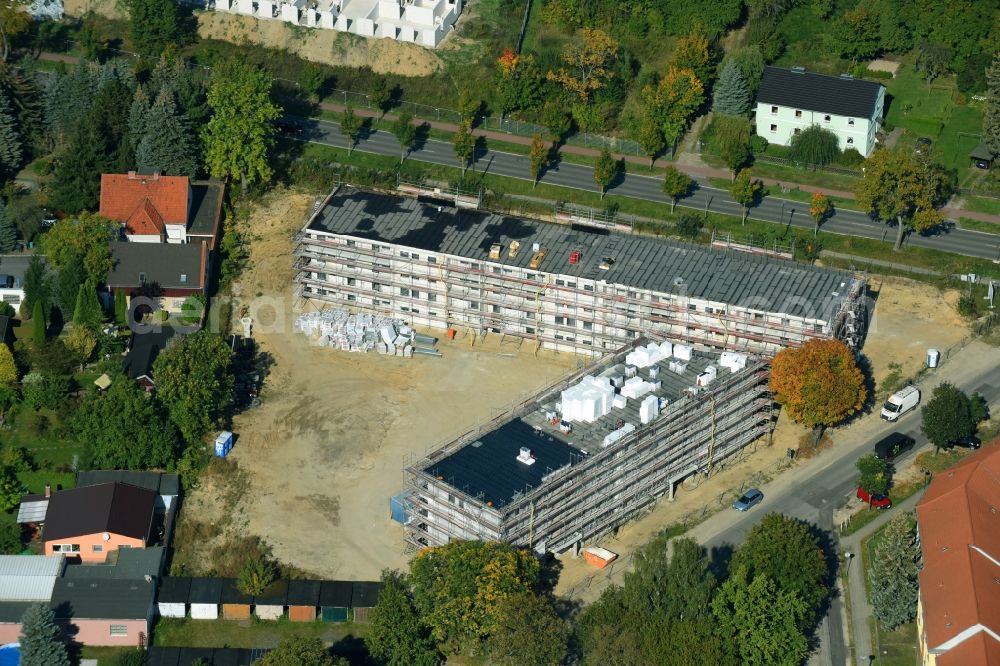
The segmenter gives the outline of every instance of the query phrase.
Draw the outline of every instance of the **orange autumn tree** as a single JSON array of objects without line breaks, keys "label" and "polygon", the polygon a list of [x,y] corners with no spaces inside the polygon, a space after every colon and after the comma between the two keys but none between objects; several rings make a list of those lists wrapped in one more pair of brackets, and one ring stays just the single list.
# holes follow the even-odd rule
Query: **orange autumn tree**
[{"label": "orange autumn tree", "polygon": [[840,340],[811,340],[800,347],[784,349],[775,356],[771,366],[770,387],[776,401],[786,409],[793,420],[810,428],[835,425],[860,410],[866,401],[867,393],[865,378],[858,366],[850,348]]},{"label": "orange autumn tree", "polygon": [[607,33],[598,29],[583,28],[580,32],[577,39],[567,44],[562,55],[563,67],[548,73],[547,78],[559,83],[579,97],[580,101],[585,103],[589,101],[591,93],[604,87],[613,75],[613,67],[619,52],[619,43]]},{"label": "orange autumn tree", "polygon": [[809,213],[815,224],[814,233],[814,237],[818,233],[818,229],[825,219],[830,213],[832,209],[832,203],[829,198],[822,193],[817,191],[811,194]]}]

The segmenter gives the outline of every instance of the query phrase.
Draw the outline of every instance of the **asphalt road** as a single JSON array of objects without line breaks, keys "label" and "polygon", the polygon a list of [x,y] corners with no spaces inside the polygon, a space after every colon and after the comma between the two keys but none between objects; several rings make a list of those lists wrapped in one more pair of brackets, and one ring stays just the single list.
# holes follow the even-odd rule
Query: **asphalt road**
[{"label": "asphalt road", "polygon": [[[893,463],[899,470],[908,467],[917,454],[930,446],[920,431],[919,408],[903,416],[896,423],[876,422],[866,429],[866,435],[851,443],[841,438],[834,450],[824,453],[805,474],[797,468],[780,476],[773,482],[761,488],[765,496],[761,503],[745,513],[729,510],[716,515],[692,530],[689,534],[705,546],[711,555],[724,558],[734,545],[739,544],[755,523],[768,513],[776,512],[804,520],[832,533],[835,528],[833,518],[835,510],[846,505],[856,491],[857,475],[855,461],[861,454],[871,451],[876,441],[891,432],[898,431],[914,437],[917,445]],[[1000,383],[994,363],[977,363],[966,349],[964,360],[970,366],[948,379],[968,393],[976,391],[983,395],[994,410],[1000,409]],[[848,659],[840,598],[835,595],[823,623],[818,632],[825,656],[821,663],[843,665]],[[923,402],[929,398],[931,386],[921,386]],[[859,430],[863,423],[852,427]]]},{"label": "asphalt road", "polygon": [[[931,248],[979,258],[1000,259],[1000,235],[955,228],[932,236],[909,235],[905,242],[907,246]],[[879,239],[885,238],[887,243],[894,242],[896,229],[873,221],[863,213],[847,210],[836,210],[821,228],[823,232]],[[809,229],[813,227],[807,203],[767,196],[758,206],[751,209],[749,218]],[[529,181],[528,157],[520,155],[490,150],[478,152],[472,170]],[[726,190],[712,187],[703,179],[695,179],[699,187],[678,202],[679,206],[702,210],[708,205],[709,211],[737,216],[741,214],[740,206],[734,202]],[[608,191],[612,194],[669,204],[670,200],[662,191],[661,179],[656,177],[622,173]],[[594,192],[598,191],[590,167],[564,162],[549,167],[542,175],[540,182]],[[288,116],[288,120],[305,128],[293,138],[344,148],[348,147],[335,122]],[[457,167],[457,162],[451,144],[445,141],[427,139],[418,144],[406,159]],[[355,150],[396,157],[400,155],[399,143],[389,131],[373,130],[362,137]]]}]

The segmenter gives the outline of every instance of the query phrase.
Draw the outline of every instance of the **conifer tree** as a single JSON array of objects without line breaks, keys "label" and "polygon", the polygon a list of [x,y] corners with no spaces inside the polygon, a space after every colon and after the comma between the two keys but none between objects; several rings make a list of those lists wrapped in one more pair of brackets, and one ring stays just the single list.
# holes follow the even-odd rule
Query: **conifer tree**
[{"label": "conifer tree", "polygon": [[193,178],[197,170],[196,153],[192,139],[192,135],[185,118],[178,113],[172,93],[163,89],[148,112],[145,131],[136,148],[136,162],[140,169],[157,170],[168,175],[185,175]]},{"label": "conifer tree", "polygon": [[7,178],[14,175],[20,167],[23,154],[21,140],[17,129],[18,123],[7,95],[0,91],[0,169]]},{"label": "conifer tree", "polygon": [[41,301],[36,301],[33,308],[32,319],[32,338],[34,343],[39,346],[43,345],[46,339],[46,325],[44,309],[43,305]]},{"label": "conifer tree", "polygon": [[712,107],[715,112],[731,115],[744,115],[749,111],[751,101],[748,86],[739,67],[735,61],[730,59],[724,67],[717,83]]},{"label": "conifer tree", "polygon": [[59,629],[54,622],[54,613],[47,604],[40,603],[29,606],[22,617],[21,635],[19,639],[20,645],[20,666],[69,666],[70,662],[65,646],[59,639]]},{"label": "conifer tree", "polygon": [[919,587],[919,551],[910,514],[901,514],[893,518],[887,525],[882,539],[876,548],[868,574],[871,585],[871,598],[873,614],[890,630],[913,619],[916,615]]},{"label": "conifer tree", "polygon": [[1000,52],[998,52],[990,66],[986,69],[987,92],[983,110],[983,139],[987,147],[994,156],[1000,155]]},{"label": "conifer tree", "polygon": [[16,227],[7,212],[6,205],[0,200],[0,252],[8,253],[14,251],[17,245],[17,236]]},{"label": "conifer tree", "polygon": [[133,145],[138,145],[145,134],[147,126],[151,103],[149,96],[144,87],[141,85],[137,87],[128,116],[128,122],[129,134]]},{"label": "conifer tree", "polygon": [[128,304],[124,291],[115,291],[115,321],[118,326],[123,327],[128,326]]}]

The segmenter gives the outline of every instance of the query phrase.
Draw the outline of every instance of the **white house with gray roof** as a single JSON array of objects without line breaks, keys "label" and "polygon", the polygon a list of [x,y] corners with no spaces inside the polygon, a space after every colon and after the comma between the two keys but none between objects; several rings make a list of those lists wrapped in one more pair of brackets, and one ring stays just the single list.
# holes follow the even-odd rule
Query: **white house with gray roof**
[{"label": "white house with gray roof", "polygon": [[832,76],[809,72],[800,67],[790,68],[766,67],[758,94],[756,109],[756,134],[775,144],[789,146],[794,136],[813,124],[831,131],[838,137],[840,150],[855,149],[866,158],[876,146],[876,135],[883,121],[886,88],[879,83],[858,79],[846,75]]},{"label": "white house with gray roof", "polygon": [[554,349],[601,356],[646,335],[660,336],[707,350],[744,350],[769,354],[811,339],[839,337],[859,347],[864,329],[864,280],[848,272],[612,230],[510,217],[418,199],[368,192],[344,185],[337,188],[307,222],[297,238],[297,296],[317,303],[388,314],[418,326],[506,335]]}]

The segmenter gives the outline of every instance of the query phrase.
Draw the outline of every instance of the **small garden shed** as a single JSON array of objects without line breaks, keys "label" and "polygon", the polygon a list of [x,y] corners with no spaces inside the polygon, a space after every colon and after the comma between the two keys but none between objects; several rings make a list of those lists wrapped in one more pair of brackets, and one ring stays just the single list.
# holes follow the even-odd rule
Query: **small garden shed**
[{"label": "small garden shed", "polygon": [[222,612],[222,617],[226,619],[241,620],[251,618],[251,607],[253,600],[252,595],[242,592],[239,588],[235,579],[225,579],[223,584],[221,596]]},{"label": "small garden shed", "polygon": [[352,583],[348,581],[322,581],[320,588],[320,596],[321,618],[323,622],[348,622],[351,604],[352,590]]},{"label": "small garden shed", "polygon": [[287,598],[288,584],[288,580],[279,580],[272,583],[262,594],[254,596],[254,613],[259,619],[266,620],[278,620],[283,616]]},{"label": "small garden shed", "polygon": [[354,621],[359,622],[366,622],[370,611],[376,604],[382,585],[380,582],[363,581],[355,581],[352,585],[352,595],[351,606],[353,610]]},{"label": "small garden shed", "polygon": [[219,578],[192,578],[189,599],[191,615],[192,619],[218,619],[223,579]]},{"label": "small garden shed", "polygon": [[157,607],[159,616],[173,618],[184,618],[187,614],[187,604],[189,599],[192,579],[188,577],[166,577],[161,579],[157,599]]},{"label": "small garden shed", "polygon": [[288,585],[287,602],[290,622],[312,622],[316,620],[320,594],[321,582],[314,580],[291,580]]}]

